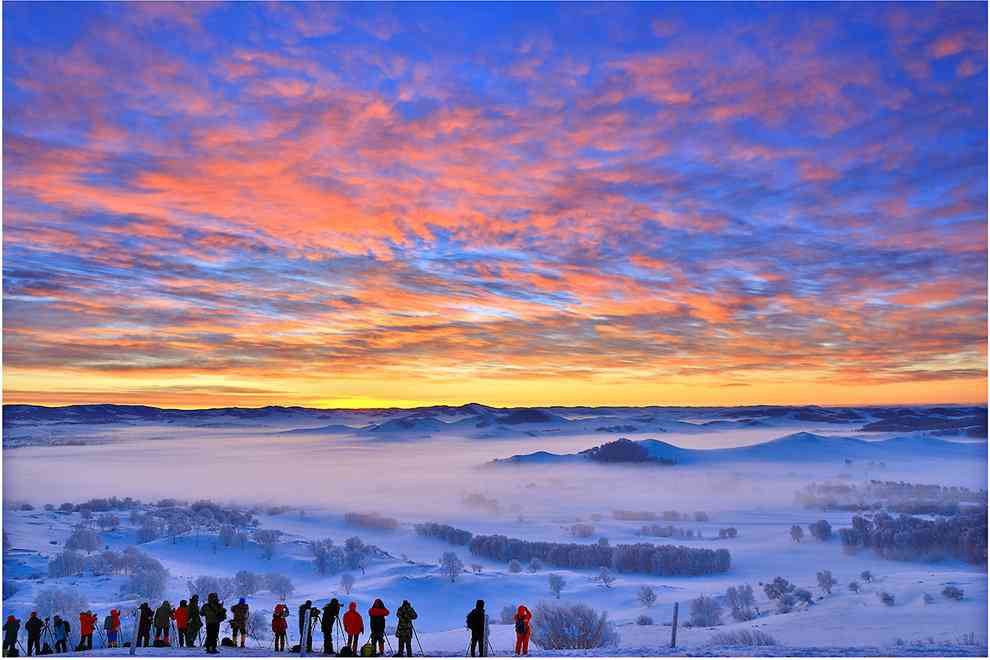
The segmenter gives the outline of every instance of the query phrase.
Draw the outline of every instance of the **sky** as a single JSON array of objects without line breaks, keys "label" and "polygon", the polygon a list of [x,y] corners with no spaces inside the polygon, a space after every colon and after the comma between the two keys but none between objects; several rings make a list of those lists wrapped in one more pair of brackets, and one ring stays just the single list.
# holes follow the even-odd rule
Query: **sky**
[{"label": "sky", "polygon": [[496,405],[612,405],[859,404],[987,401],[987,5],[979,3],[553,4],[3,3],[3,390],[5,403],[140,403],[176,407],[303,405],[323,407],[404,406],[475,401]]}]

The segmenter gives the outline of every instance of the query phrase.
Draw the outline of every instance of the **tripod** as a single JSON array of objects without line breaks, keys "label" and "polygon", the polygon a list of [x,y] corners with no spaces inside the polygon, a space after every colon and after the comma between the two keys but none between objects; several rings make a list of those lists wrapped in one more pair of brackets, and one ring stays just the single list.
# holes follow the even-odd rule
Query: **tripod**
[{"label": "tripod", "polygon": [[107,648],[108,646],[106,639],[103,632],[103,629],[99,627],[96,627],[96,630],[99,637],[104,648]]},{"label": "tripod", "polygon": [[55,641],[53,632],[51,629],[47,616],[44,621],[42,632],[42,640],[44,643],[47,634],[47,639],[51,644],[50,649],[51,647],[53,654],[55,651]]},{"label": "tripod", "polygon": [[420,649],[421,655],[425,656],[426,655],[419,638],[416,630],[414,626],[410,620],[410,625],[418,645]]}]

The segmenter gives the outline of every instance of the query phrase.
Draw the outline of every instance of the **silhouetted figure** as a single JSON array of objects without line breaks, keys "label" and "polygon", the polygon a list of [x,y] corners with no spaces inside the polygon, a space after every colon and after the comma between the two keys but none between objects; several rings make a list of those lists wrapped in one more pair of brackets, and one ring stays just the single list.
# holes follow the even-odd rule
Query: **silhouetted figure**
[{"label": "silhouetted figure", "polygon": [[334,655],[333,642],[333,628],[339,619],[340,613],[341,605],[337,599],[333,598],[322,608],[321,629],[323,635],[324,645],[324,655]]},{"label": "silhouetted figure", "polygon": [[466,621],[466,627],[471,629],[470,654],[473,658],[476,655],[475,650],[477,648],[481,657],[487,656],[486,650],[485,631],[487,621],[484,601],[479,599],[476,603],[476,607],[467,614]]},{"label": "silhouetted figure", "polygon": [[398,649],[397,656],[402,657],[405,649],[405,656],[412,657],[412,648],[411,641],[414,633],[412,621],[418,617],[417,613],[411,605],[408,600],[404,600],[396,613],[398,621],[395,633],[398,641]]}]

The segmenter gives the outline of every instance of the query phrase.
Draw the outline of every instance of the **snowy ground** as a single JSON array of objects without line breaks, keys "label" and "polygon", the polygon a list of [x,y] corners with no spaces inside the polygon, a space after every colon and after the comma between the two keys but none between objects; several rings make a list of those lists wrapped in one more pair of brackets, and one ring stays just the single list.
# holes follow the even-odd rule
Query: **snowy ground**
[{"label": "snowy ground", "polygon": [[[709,469],[604,466],[503,468],[484,467],[490,459],[539,450],[573,452],[615,438],[593,435],[483,439],[452,436],[381,440],[347,434],[275,435],[288,427],[188,428],[142,425],[79,427],[77,433],[100,437],[96,444],[22,447],[4,450],[4,528],[14,549],[4,555],[4,579],[17,581],[18,591],[3,602],[3,610],[25,619],[40,588],[71,585],[85,593],[100,616],[112,606],[134,606],[117,596],[124,577],[46,578],[46,557],[58,552],[80,515],[12,510],[13,503],[54,504],[103,496],[200,499],[247,504],[276,503],[294,507],[278,516],[258,515],[262,526],[286,533],[272,560],[263,559],[257,545],[214,549],[211,537],[190,535],[142,544],[141,549],[159,559],[172,573],[167,596],[173,603],[186,596],[186,581],[201,575],[231,576],[239,570],[285,573],[296,583],[290,608],[308,598],[320,605],[333,596],[356,601],[363,612],[379,596],[394,610],[402,599],[410,599],[420,614],[417,626],[425,650],[435,655],[461,655],[465,647],[464,615],[482,597],[495,619],[505,605],[553,600],[546,585],[549,572],[568,580],[560,600],[607,610],[620,635],[620,644],[605,655],[668,655],[672,606],[682,603],[677,655],[985,655],[987,640],[987,576],[985,568],[947,559],[929,563],[888,561],[867,552],[845,554],[838,541],[793,543],[787,530],[825,517],[836,528],[849,525],[851,513],[806,511],[794,505],[793,492],[810,481],[892,479],[986,488],[986,462],[901,461],[882,466],[821,463],[727,466]],[[446,523],[480,534],[497,533],[528,540],[571,541],[568,527],[578,520],[595,525],[595,538],[607,537],[610,543],[652,542],[731,550],[732,571],[721,575],[673,578],[622,573],[608,590],[591,580],[596,572],[550,569],[511,574],[506,564],[472,557],[466,549],[415,535],[412,524],[427,521]],[[306,541],[329,537],[339,543],[354,534],[384,549],[393,559],[371,563],[348,597],[341,592],[338,576],[319,577],[314,570]],[[725,625],[712,629],[684,628],[688,601],[702,594],[721,596],[730,585],[752,584],[762,615],[753,622],[736,623],[725,612]],[[672,523],[702,533],[701,540],[648,539],[635,534],[643,523],[614,520],[614,509],[708,511],[710,522]],[[822,431],[819,424],[794,427],[663,436],[663,440],[694,447],[722,447],[766,441],[796,430]],[[776,614],[758,585],[779,575],[814,593],[818,601],[787,614]],[[754,627],[773,636],[780,646],[743,649],[710,646],[715,633]],[[400,519],[400,529],[389,532],[350,528],[342,518],[346,511],[374,511]],[[464,574],[453,584],[439,573],[435,561],[445,551],[456,551],[467,565],[480,564],[481,574]],[[480,491],[501,503],[498,515],[464,507],[461,496]],[[134,528],[126,525],[101,535],[105,544],[118,550],[136,542]],[[494,625],[491,639],[498,653],[508,652],[514,636],[510,626]],[[840,581],[831,596],[820,596],[815,575],[826,568]],[[845,586],[866,569],[878,578],[855,595]],[[635,595],[644,584],[654,587],[659,598],[651,608],[642,606]],[[273,597],[265,591],[247,599],[253,610],[272,610]],[[964,589],[960,603],[940,596],[947,583]],[[718,528],[738,528],[739,538],[717,540]],[[895,605],[886,607],[876,596],[881,590],[895,595]],[[830,426],[827,433],[851,435],[851,428]],[[637,625],[634,620],[645,613],[656,625]],[[926,592],[936,600],[925,605]]]}]

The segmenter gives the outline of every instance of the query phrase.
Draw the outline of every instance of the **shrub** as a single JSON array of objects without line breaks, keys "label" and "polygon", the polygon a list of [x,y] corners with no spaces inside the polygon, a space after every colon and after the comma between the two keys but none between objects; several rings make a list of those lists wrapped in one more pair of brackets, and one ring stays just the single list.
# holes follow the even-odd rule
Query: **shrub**
[{"label": "shrub", "polygon": [[340,582],[340,587],[345,593],[349,595],[356,581],[353,575],[348,573],[344,573],[346,574],[341,575]]},{"label": "shrub", "polygon": [[775,646],[778,644],[772,636],[762,631],[755,629],[740,629],[742,630],[725,631],[714,634],[709,641],[709,645],[716,646]]},{"label": "shrub", "polygon": [[637,617],[636,622],[637,625],[645,626],[648,625],[654,625],[654,621],[652,617],[647,615],[643,614]]},{"label": "shrub", "polygon": [[815,538],[821,541],[826,541],[830,539],[832,535],[832,526],[825,520],[820,520],[808,526],[809,530]]},{"label": "shrub", "polygon": [[75,617],[80,612],[88,608],[88,600],[83,593],[73,588],[64,588],[50,587],[40,590],[35,597],[34,608],[38,613],[39,617],[43,618],[58,614],[68,617]]},{"label": "shrub", "polygon": [[534,643],[542,648],[551,650],[595,649],[618,644],[618,636],[606,613],[600,613],[582,604],[560,605],[541,602],[534,611],[532,622]]},{"label": "shrub", "polygon": [[809,590],[803,589],[796,589],[793,595],[797,601],[805,604],[809,606],[813,604],[813,596]]},{"label": "shrub", "polygon": [[950,599],[959,601],[963,599],[964,591],[952,585],[948,585],[942,590],[942,595]]},{"label": "shrub", "polygon": [[882,603],[888,606],[893,606],[895,601],[894,596],[887,592],[879,592],[878,597]]},{"label": "shrub", "polygon": [[848,588],[851,592],[855,593],[859,593],[860,587],[859,583],[856,580],[852,581],[848,584]]},{"label": "shrub", "polygon": [[566,585],[566,579],[562,576],[554,573],[548,574],[548,583],[550,592],[559,600],[562,591]]},{"label": "shrub", "polygon": [[715,599],[707,596],[702,596],[691,601],[689,620],[692,626],[699,627],[709,627],[721,625],[721,616],[722,608]]},{"label": "shrub", "polygon": [[826,594],[831,594],[833,586],[839,582],[832,576],[831,570],[824,570],[817,573],[817,581],[820,589]]},{"label": "shrub", "polygon": [[519,573],[522,571],[522,567],[521,563],[517,560],[514,559],[509,562],[508,569],[510,573]]},{"label": "shrub", "polygon": [[657,594],[653,587],[645,585],[638,590],[637,598],[644,607],[652,607],[655,603],[657,599]]},{"label": "shrub", "polygon": [[777,600],[778,604],[778,613],[788,613],[793,609],[796,603],[796,597],[792,594],[788,593],[783,595]]}]

